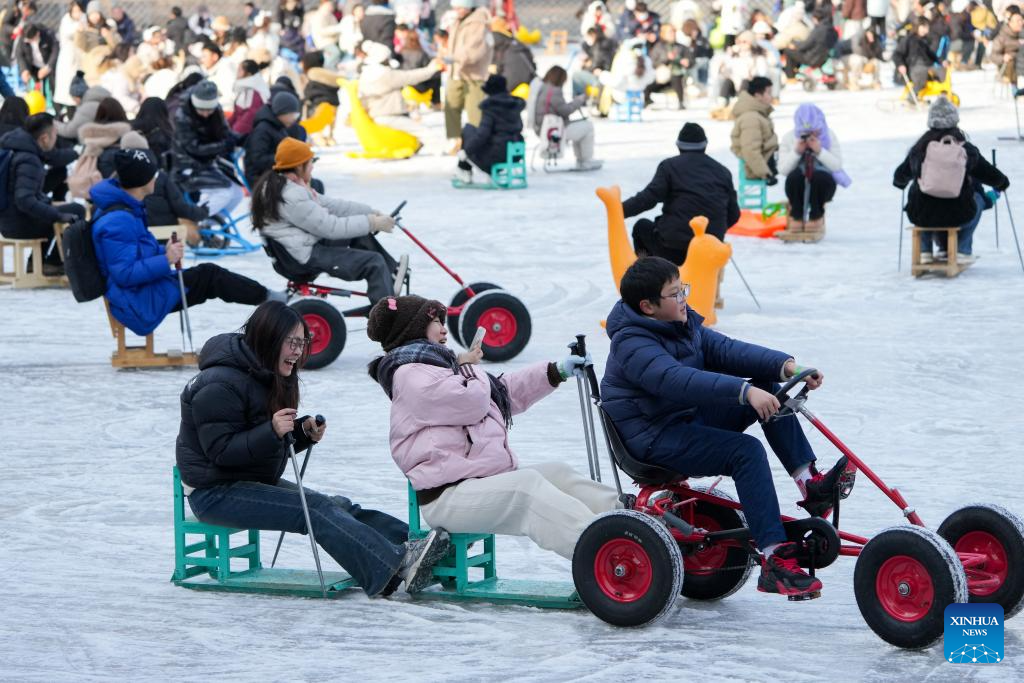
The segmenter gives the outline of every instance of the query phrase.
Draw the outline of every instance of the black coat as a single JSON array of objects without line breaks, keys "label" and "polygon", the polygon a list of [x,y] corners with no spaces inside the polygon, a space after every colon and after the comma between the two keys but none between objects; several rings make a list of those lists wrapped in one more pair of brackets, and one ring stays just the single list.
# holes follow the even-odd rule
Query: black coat
[{"label": "black coat", "polygon": [[613,39],[606,37],[600,37],[592,46],[584,41],[582,45],[583,51],[589,61],[588,71],[593,71],[597,69],[604,71],[609,71],[617,49],[617,44]]},{"label": "black coat", "polygon": [[915,34],[911,34],[900,39],[892,55],[892,61],[895,66],[905,66],[908,70],[912,67],[919,65],[930,66],[940,61],[939,57],[930,47],[928,39],[919,37]]},{"label": "black coat", "polygon": [[523,141],[522,131],[523,125],[521,113],[527,103],[522,99],[503,92],[486,97],[481,104],[481,120],[478,128],[468,124],[464,127],[462,135],[462,146],[471,162],[488,173],[495,163],[504,163],[507,159],[507,143]]},{"label": "black coat", "polygon": [[[237,332],[215,336],[207,341],[200,354],[198,374],[190,380],[181,394],[181,422],[176,444],[176,460],[183,482],[194,488],[205,488],[238,481],[254,481],[273,485],[278,482],[286,465],[288,450],[286,443],[273,430],[268,410],[268,401],[273,372],[263,368]],[[311,444],[296,421],[296,450],[306,449]]]},{"label": "black coat", "polygon": [[629,218],[662,204],[662,213],[655,221],[656,230],[663,244],[669,248],[685,249],[694,235],[688,221],[701,214],[709,219],[707,233],[723,239],[727,229],[739,221],[740,213],[730,171],[724,166],[702,151],[685,151],[660,163],[652,180],[645,189],[623,202],[624,216]]},{"label": "black coat", "polygon": [[169,40],[174,43],[176,52],[185,48],[189,41],[188,38],[189,31],[187,19],[183,17],[177,17],[169,21],[166,26],[166,33]]},{"label": "black coat", "polygon": [[821,66],[828,60],[830,51],[838,41],[838,34],[830,22],[822,21],[815,25],[806,39],[795,46],[800,63],[816,68]]},{"label": "black coat", "polygon": [[170,169],[170,163],[173,145],[173,135],[167,132],[159,127],[155,127],[149,130],[139,130],[133,121],[133,130],[137,131],[146,138],[149,148],[154,154],[161,169],[166,170]]},{"label": "black coat", "polygon": [[[1009,184],[1008,178],[984,158],[973,144],[964,141],[964,148],[967,153],[967,171],[959,197],[946,199],[929,196],[920,191],[917,181],[920,175],[924,156],[923,147],[917,143],[894,173],[893,185],[902,189],[910,185],[905,209],[909,220],[917,227],[954,227],[963,225],[974,218],[976,210],[974,197],[976,181],[992,187],[999,191],[1005,190]],[[927,134],[930,139],[939,139],[941,132],[931,131]]]},{"label": "black coat", "polygon": [[340,88],[336,85],[329,85],[318,81],[310,80],[305,87],[304,91],[303,100],[307,108],[308,115],[312,116],[314,111],[319,104],[326,103],[335,107],[341,106],[338,94]]},{"label": "black coat", "polygon": [[[40,26],[39,41],[39,48],[42,58],[50,70],[51,76],[55,72],[59,49],[58,43],[52,31]],[[35,77],[38,69],[33,65],[31,45],[23,38],[17,44],[16,56],[19,72],[29,71]]]},{"label": "black coat", "polygon": [[273,113],[269,104],[265,104],[257,113],[252,131],[246,139],[244,163],[246,179],[251,188],[263,173],[272,168],[277,147],[282,140],[289,136],[304,141],[306,137],[305,131],[297,122],[287,129]]},{"label": "black coat", "polygon": [[175,114],[175,132],[173,148],[173,164],[176,183],[186,192],[207,188],[225,188],[232,182],[224,167],[231,167],[230,156],[235,147],[235,139],[219,106],[211,116],[205,118],[198,116],[187,92],[182,98],[180,106]]},{"label": "black coat", "polygon": [[26,130],[18,128],[0,138],[0,149],[13,151],[8,171],[6,192],[8,198],[7,207],[0,215],[0,233],[9,238],[29,238],[33,226],[43,222],[57,222],[59,213],[42,191],[46,172],[44,161],[44,153],[36,141]]},{"label": "black coat", "polygon": [[360,30],[364,39],[379,43],[393,50],[396,25],[396,14],[394,10],[382,5],[372,5],[367,8],[363,18],[360,23]]},{"label": "black coat", "polygon": [[536,66],[530,49],[512,36],[498,32],[493,32],[494,46],[492,62],[497,68],[497,73],[505,78],[510,92],[522,83],[530,83],[536,75]]}]

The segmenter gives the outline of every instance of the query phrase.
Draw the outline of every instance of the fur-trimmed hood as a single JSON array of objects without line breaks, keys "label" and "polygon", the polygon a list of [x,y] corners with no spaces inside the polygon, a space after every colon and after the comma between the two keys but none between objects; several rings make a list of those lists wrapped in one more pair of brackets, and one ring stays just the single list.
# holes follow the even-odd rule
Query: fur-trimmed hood
[{"label": "fur-trimmed hood", "polygon": [[116,122],[101,124],[90,122],[81,126],[78,133],[78,140],[86,146],[82,156],[99,156],[105,148],[117,144],[123,135],[131,131],[131,125],[126,122]]}]

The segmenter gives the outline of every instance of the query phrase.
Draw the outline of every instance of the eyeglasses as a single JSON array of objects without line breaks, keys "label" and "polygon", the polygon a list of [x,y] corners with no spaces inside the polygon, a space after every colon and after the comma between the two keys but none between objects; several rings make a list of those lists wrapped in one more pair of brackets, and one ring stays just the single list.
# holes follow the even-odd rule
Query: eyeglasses
[{"label": "eyeglasses", "polygon": [[310,342],[310,338],[294,337],[288,337],[285,341],[289,346],[290,350],[294,352],[302,352]]},{"label": "eyeglasses", "polygon": [[312,159],[312,163],[317,163],[320,159],[319,157],[315,156]]},{"label": "eyeglasses", "polygon": [[690,292],[691,288],[690,284],[682,284],[679,291],[673,294],[665,295],[661,296],[660,299],[670,298],[674,298],[677,302],[681,302],[685,301],[688,296]]}]

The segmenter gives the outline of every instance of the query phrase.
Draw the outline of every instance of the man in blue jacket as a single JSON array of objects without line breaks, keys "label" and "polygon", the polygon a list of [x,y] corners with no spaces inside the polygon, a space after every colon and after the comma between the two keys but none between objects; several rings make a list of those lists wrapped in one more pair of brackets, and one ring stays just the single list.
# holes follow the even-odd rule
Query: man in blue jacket
[{"label": "man in blue jacket", "polygon": [[[822,583],[804,572],[796,563],[797,545],[789,541],[780,520],[780,511],[765,450],[757,439],[742,432],[758,419],[765,421],[779,410],[776,381],[794,376],[800,369],[790,355],[733,339],[702,326],[702,318],[685,304],[689,286],[681,283],[676,265],[657,256],[638,259],[625,273],[620,284],[622,299],[613,308],[606,323],[612,346],[601,388],[603,404],[633,458],[663,466],[687,477],[723,475],[732,476],[753,538],[764,556],[758,590],[791,596],[819,593]],[[833,489],[846,464],[845,456],[826,474],[814,470],[815,456],[795,416],[762,424],[770,446],[805,495],[799,504],[814,516],[826,516],[830,510]],[[811,389],[820,387],[824,375],[806,380]]]},{"label": "man in blue jacket", "polygon": [[[115,156],[116,177],[101,181],[91,188],[90,195],[98,216],[94,221],[92,237],[100,269],[107,282],[106,294],[113,316],[136,334],[143,336],[153,331],[167,314],[181,308],[181,296],[174,267],[183,257],[184,242],[161,246],[148,229],[144,200],[154,189],[158,169],[144,150],[121,150]],[[259,283],[210,263],[183,270],[187,304],[191,307],[212,298],[255,306],[269,299],[286,300],[285,293],[270,292]]]}]

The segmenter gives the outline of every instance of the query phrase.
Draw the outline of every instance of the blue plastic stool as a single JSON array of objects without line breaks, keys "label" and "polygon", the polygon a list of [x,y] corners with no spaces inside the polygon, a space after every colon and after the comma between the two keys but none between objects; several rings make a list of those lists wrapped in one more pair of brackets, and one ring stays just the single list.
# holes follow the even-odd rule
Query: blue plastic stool
[{"label": "blue plastic stool", "polygon": [[737,196],[739,207],[741,209],[749,209],[762,210],[765,206],[767,202],[767,185],[764,180],[747,178],[746,170],[744,161],[740,158],[739,163],[739,178]]},{"label": "blue plastic stool", "polygon": [[616,103],[616,120],[620,122],[641,122],[644,105],[643,91],[631,90],[626,92],[626,101],[621,103]]}]

